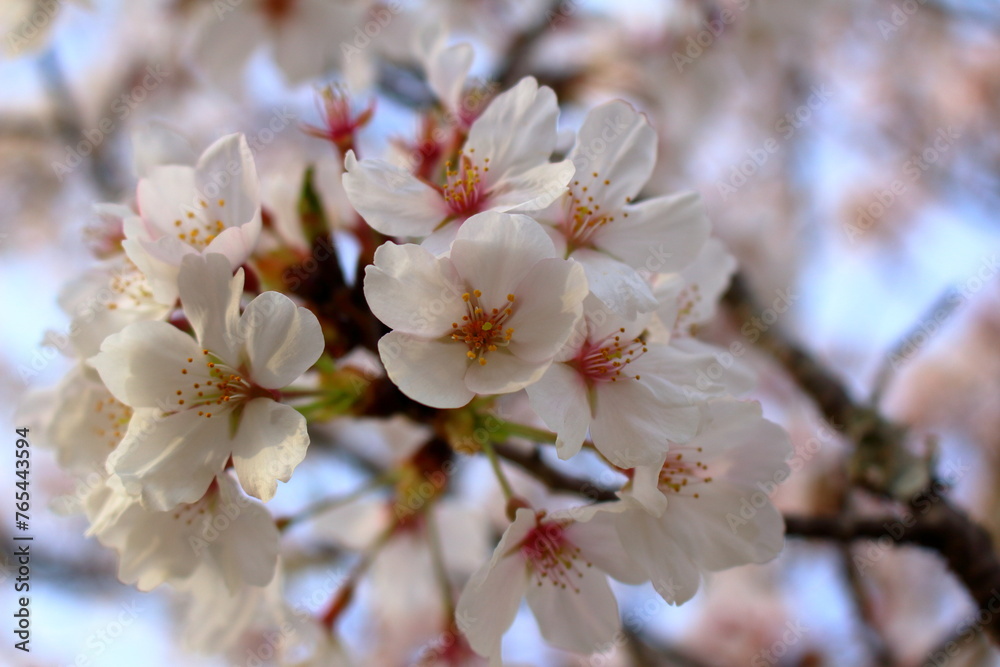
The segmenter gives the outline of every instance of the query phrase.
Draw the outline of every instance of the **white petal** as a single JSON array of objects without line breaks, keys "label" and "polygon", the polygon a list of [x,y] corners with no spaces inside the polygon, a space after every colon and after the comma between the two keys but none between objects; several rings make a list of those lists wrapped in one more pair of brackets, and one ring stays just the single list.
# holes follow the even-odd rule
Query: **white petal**
[{"label": "white petal", "polygon": [[499,350],[486,355],[487,364],[483,365],[475,361],[469,363],[464,379],[467,388],[476,393],[486,395],[511,393],[524,388],[540,379],[543,375],[550,362],[532,362],[521,359],[506,351]]},{"label": "white petal", "polygon": [[515,521],[508,527],[496,548],[490,561],[479,568],[466,585],[457,602],[456,609],[456,623],[473,649],[480,655],[500,657],[501,637],[512,624],[521,600],[528,586],[528,567],[524,558],[518,553],[509,554],[536,524],[535,513],[523,508],[517,511]]},{"label": "white petal", "polygon": [[586,383],[575,369],[563,363],[553,363],[539,381],[526,388],[531,406],[548,427],[557,433],[557,453],[561,459],[568,459],[579,452],[586,437],[591,418]]},{"label": "white petal", "polygon": [[577,512],[577,520],[566,528],[566,537],[581,550],[581,556],[597,568],[622,582],[635,585],[647,581],[648,577],[645,572],[628,554],[622,544],[616,528],[621,514],[631,503],[620,501],[612,503],[600,503],[589,506],[595,509],[584,516]]},{"label": "white petal", "polygon": [[683,318],[686,324],[699,324],[713,319],[719,298],[728,286],[731,278],[737,267],[737,261],[727,250],[724,244],[716,238],[709,238],[693,263],[685,268],[681,275],[686,285],[697,286],[699,298],[692,303],[691,311]]},{"label": "white petal", "polygon": [[671,440],[690,439],[697,427],[698,413],[696,407],[670,410],[671,406],[665,405],[641,382],[623,376],[617,382],[602,382],[595,386],[596,397],[591,425],[591,433],[595,446],[614,464],[623,468],[630,468],[662,462]]},{"label": "white petal", "polygon": [[693,360],[697,360],[697,369],[698,375],[695,381],[695,388],[704,389],[706,393],[740,396],[750,391],[756,384],[756,373],[746,362],[723,347],[718,347],[692,337],[677,336],[670,339],[670,346],[686,355]]},{"label": "white petal", "polygon": [[592,293],[602,303],[614,313],[628,320],[635,320],[639,314],[653,311],[659,305],[650,286],[633,268],[601,252],[585,248],[581,248],[572,253],[571,258],[582,264]]},{"label": "white petal", "polygon": [[[156,407],[166,410],[174,408],[175,390],[188,389],[193,377],[209,378],[207,371],[202,373],[194,366],[185,363],[187,358],[194,358],[202,354],[202,349],[194,338],[165,322],[140,322],[128,326],[117,334],[108,337],[102,344],[100,353],[88,361],[97,370],[108,389],[118,400],[132,407]],[[190,369],[188,375],[181,372],[186,366]]]},{"label": "white petal", "polygon": [[207,349],[230,362],[235,362],[236,347],[232,341],[239,318],[239,302],[243,291],[244,277],[242,270],[233,275],[228,259],[220,254],[212,253],[204,255],[191,254],[182,261],[178,284],[185,315],[192,326],[199,342]]},{"label": "white petal", "polygon": [[513,88],[497,96],[471,126],[464,151],[478,159],[489,157],[491,173],[497,182],[547,161],[555,146],[558,106],[554,92],[548,87],[539,87],[534,77],[525,77]]},{"label": "white petal", "polygon": [[153,227],[156,232],[151,236],[154,240],[163,234],[173,235],[174,221],[185,214],[185,207],[193,207],[198,199],[195,182],[195,170],[192,166],[174,165],[163,165],[152,169],[148,177],[140,180],[137,187],[137,204],[142,220]]},{"label": "white petal", "polygon": [[488,312],[490,308],[504,308],[508,305],[507,295],[513,292],[531,268],[542,259],[554,257],[554,248],[549,237],[538,223],[527,216],[490,212],[484,212],[471,217],[462,225],[452,246],[451,259],[458,272],[465,281],[468,290],[479,289],[483,295],[479,301]]},{"label": "white petal", "polygon": [[[256,245],[261,230],[259,182],[253,155],[243,134],[231,134],[221,138],[208,147],[199,160],[195,170],[195,182],[204,218],[211,223],[222,220],[224,227],[240,227],[241,244],[229,252],[223,251],[229,258],[234,268],[244,262]],[[194,206],[194,201],[178,202]]]},{"label": "white petal", "polygon": [[137,412],[133,417],[122,443],[109,457],[107,463],[108,471],[119,478],[129,495],[139,495],[145,507],[165,511],[181,503],[191,503],[202,497],[213,479],[223,468],[230,455],[229,425],[226,413],[221,411],[208,418],[200,416],[193,410],[187,410],[166,416],[159,413],[150,414],[143,420]]},{"label": "white petal", "polygon": [[512,353],[526,360],[540,361],[552,359],[563,347],[572,334],[582,315],[584,301],[589,291],[583,268],[577,263],[555,258],[541,260],[523,274],[523,279],[514,289],[515,298],[512,315],[506,326],[515,329],[509,347]]},{"label": "white petal", "polygon": [[457,111],[468,73],[474,57],[474,51],[470,43],[460,43],[447,48],[440,49],[429,58],[426,66],[428,85],[445,107],[450,110]]},{"label": "white petal", "polygon": [[587,192],[602,209],[617,211],[626,206],[626,199],[635,197],[649,178],[656,161],[657,139],[655,132],[644,115],[622,100],[613,100],[591,110],[587,115],[580,129],[576,143],[568,157],[576,167],[574,191],[581,192],[585,186]]},{"label": "white petal", "polygon": [[565,193],[567,185],[573,179],[574,171],[572,163],[567,160],[557,163],[544,163],[527,170],[510,174],[507,178],[490,186],[488,203],[492,211],[529,212],[542,210],[549,206]]},{"label": "white petal", "polygon": [[267,398],[258,398],[251,401],[244,407],[233,446],[232,459],[241,484],[248,494],[266,502],[272,498],[277,486],[277,480],[287,482],[298,464],[304,459],[309,442],[305,417],[292,408]]},{"label": "white petal", "polygon": [[[270,513],[262,504],[243,495],[238,486],[227,473],[217,476],[219,509],[214,516],[207,517],[206,529],[209,521],[219,536],[209,547],[231,593],[237,593],[244,585],[265,586],[274,578],[278,562],[280,534]],[[220,514],[229,520],[225,528],[218,527],[222,525]],[[209,535],[214,533],[205,531]]]},{"label": "white petal", "polygon": [[668,505],[668,500],[659,487],[659,475],[662,469],[664,460],[655,464],[634,468],[631,487],[627,491],[623,492],[623,496],[633,500],[644,508],[647,512],[656,517],[662,516]]},{"label": "white petal", "polygon": [[474,396],[474,392],[466,387],[464,379],[469,363],[465,345],[451,341],[435,341],[396,331],[386,334],[379,342],[380,357],[389,377],[407,396],[428,406],[440,408],[457,408],[466,405]]},{"label": "white petal", "polygon": [[638,509],[625,515],[618,525],[619,535],[623,545],[629,554],[640,566],[644,567],[655,588],[669,604],[682,604],[694,596],[699,586],[701,577],[698,569],[687,555],[665,530],[660,520],[647,514],[644,510]]},{"label": "white petal", "polygon": [[704,486],[698,498],[678,494],[670,498],[668,509],[660,519],[665,529],[703,570],[718,571],[745,564],[766,562],[779,555],[784,543],[784,520],[769,500],[758,508],[753,502],[765,494],[755,487],[740,489],[719,481]]},{"label": "white petal", "polygon": [[460,322],[467,309],[461,295],[465,290],[451,262],[445,258],[437,258],[420,246],[410,244],[400,245],[385,243],[376,250],[373,264],[365,268],[364,292],[372,313],[393,330],[429,337],[438,337],[452,332],[452,323]]},{"label": "white petal", "polygon": [[368,159],[358,162],[352,150],[345,157],[344,189],[350,202],[370,226],[384,234],[404,237],[429,235],[447,216],[447,210],[440,193],[405,170],[384,161]]},{"label": "white petal", "polygon": [[617,602],[604,573],[596,568],[589,568],[577,559],[580,576],[569,573],[573,584],[578,590],[565,589],[547,582],[540,586],[530,585],[527,591],[527,601],[536,618],[543,636],[551,645],[567,650],[587,654],[595,652],[612,641],[620,626]]},{"label": "white petal", "polygon": [[314,314],[306,308],[298,307],[287,296],[270,290],[259,295],[248,305],[239,321],[237,337],[242,343],[252,379],[256,384],[269,389],[279,389],[288,385],[310,368],[322,354],[325,343],[320,324]]},{"label": "white petal", "polygon": [[683,192],[672,195],[654,198],[626,208],[629,217],[620,214],[615,217],[615,221],[602,227],[592,239],[594,245],[636,269],[643,269],[656,273],[667,273],[679,271],[694,261],[709,234],[710,224],[699,196],[692,192]]}]

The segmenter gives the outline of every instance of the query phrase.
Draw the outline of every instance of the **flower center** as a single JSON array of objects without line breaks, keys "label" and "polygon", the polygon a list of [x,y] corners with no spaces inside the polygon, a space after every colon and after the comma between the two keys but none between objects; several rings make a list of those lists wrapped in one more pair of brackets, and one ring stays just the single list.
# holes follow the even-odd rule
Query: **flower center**
[{"label": "flower center", "polygon": [[105,440],[110,449],[114,449],[121,441],[127,428],[133,412],[132,408],[120,402],[109,394],[105,398],[97,400],[94,406],[95,417],[92,423],[92,431],[95,436]]},{"label": "flower center", "polygon": [[[238,370],[232,368],[207,351],[203,349],[201,358],[189,357],[181,370],[181,374],[194,376],[190,387],[175,390],[176,410],[198,409],[198,415],[209,419],[219,411],[236,409],[252,399],[259,397],[273,397],[270,391],[257,386],[243,377]],[[205,372],[196,367],[203,363],[209,378],[205,378]]]},{"label": "flower center", "polygon": [[105,307],[109,310],[114,310],[122,306],[139,308],[152,302],[153,295],[148,281],[145,276],[131,260],[126,260],[120,271],[112,275],[109,285],[110,289],[116,294],[115,300],[108,302]]},{"label": "flower center", "polygon": [[582,347],[576,359],[576,365],[582,375],[594,382],[615,382],[623,378],[633,377],[637,380],[641,379],[639,375],[622,375],[622,371],[627,369],[628,365],[648,350],[645,343],[639,338],[623,342],[620,334],[625,332],[625,328],[620,328],[619,333],[594,343],[589,342]]},{"label": "flower center", "polygon": [[705,475],[709,467],[699,460],[702,451],[701,447],[694,448],[681,446],[674,449],[677,453],[671,453],[660,470],[658,487],[664,494],[673,493],[690,492],[694,498],[699,498],[699,493],[693,490],[703,484],[712,483],[713,477]]},{"label": "flower center", "polygon": [[564,527],[560,522],[539,522],[536,527],[529,532],[520,545],[520,552],[529,564],[536,584],[541,587],[546,581],[562,589],[571,589],[575,592],[581,592],[575,581],[583,577],[583,567],[592,567],[591,563],[580,560],[581,550],[566,539]]},{"label": "flower center", "polygon": [[458,166],[454,166],[451,161],[446,161],[446,182],[442,187],[442,194],[450,212],[458,216],[468,217],[483,210],[485,201],[485,184],[481,177],[489,170],[489,158],[485,158],[482,170],[468,155],[460,154]]},{"label": "flower center", "polygon": [[[562,221],[560,226],[571,248],[584,247],[591,245],[592,238],[598,230],[615,220],[616,216],[612,213],[602,212],[600,203],[596,203],[590,187],[585,185],[581,186],[580,181],[576,180],[570,185],[565,197],[565,202]],[[610,185],[610,180],[604,179],[604,185]],[[621,212],[622,217],[628,217],[628,212]],[[593,172],[593,177],[598,179],[599,173]]]},{"label": "flower center", "polygon": [[503,308],[493,308],[488,311],[479,303],[483,293],[479,290],[462,294],[463,301],[467,303],[467,314],[462,316],[462,322],[452,322],[451,340],[464,342],[468,347],[467,355],[469,359],[478,359],[478,363],[483,366],[487,364],[486,353],[496,351],[499,347],[508,345],[514,332],[513,328],[503,326],[512,314],[512,308],[516,295],[508,294],[506,303]]},{"label": "flower center", "polygon": [[[223,231],[226,227],[221,219],[212,219],[213,216],[209,215],[209,204],[204,200],[199,200],[196,207],[187,207],[182,217],[177,218],[174,222],[177,238],[183,242],[200,249],[207,247],[216,236]],[[224,208],[226,204],[225,199],[220,199],[216,202],[219,209]]]}]

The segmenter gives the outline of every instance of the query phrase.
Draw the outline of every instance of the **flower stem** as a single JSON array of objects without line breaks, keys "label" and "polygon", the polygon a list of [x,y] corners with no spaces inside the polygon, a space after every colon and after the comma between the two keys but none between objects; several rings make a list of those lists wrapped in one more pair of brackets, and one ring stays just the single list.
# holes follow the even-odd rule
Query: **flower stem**
[{"label": "flower stem", "polygon": [[483,450],[489,460],[507,501],[510,501],[515,495],[502,469],[497,455],[494,449],[491,441],[487,440],[481,445]]},{"label": "flower stem", "polygon": [[447,618],[451,618],[454,614],[455,604],[444,560],[440,533],[434,507],[432,507],[425,513],[426,523],[425,534],[432,559],[435,576],[438,581],[440,587]]},{"label": "flower stem", "polygon": [[536,442],[555,443],[557,439],[557,434],[550,431],[522,424],[510,422],[505,422],[499,431],[506,437],[515,436],[525,438]]}]

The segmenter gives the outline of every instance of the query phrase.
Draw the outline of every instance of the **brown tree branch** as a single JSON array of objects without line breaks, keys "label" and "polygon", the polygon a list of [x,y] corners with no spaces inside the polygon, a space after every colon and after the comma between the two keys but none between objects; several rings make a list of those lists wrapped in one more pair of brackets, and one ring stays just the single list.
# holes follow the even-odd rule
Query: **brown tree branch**
[{"label": "brown tree branch", "polygon": [[581,495],[596,502],[616,500],[617,496],[614,490],[600,487],[588,480],[579,478],[569,475],[549,466],[541,457],[540,451],[537,447],[530,453],[526,453],[515,447],[505,443],[499,443],[494,445],[496,453],[503,458],[517,465],[553,490],[559,490]]},{"label": "brown tree branch", "polygon": [[[983,627],[994,643],[1000,646],[1000,617],[993,607],[1000,611],[1000,563],[989,533],[944,496],[947,487],[919,472],[926,465],[905,448],[906,428],[884,418],[873,407],[855,402],[843,383],[831,370],[773,327],[757,327],[761,334],[757,344],[775,358],[817,406],[827,421],[856,445],[851,481],[881,495],[905,503],[905,511],[899,518],[881,519],[837,517],[786,517],[787,534],[794,536],[848,542],[862,539],[877,540],[888,545],[895,543],[915,544],[938,552],[965,587],[989,621]],[[736,315],[749,322],[762,314],[745,279],[737,274],[724,300]],[[909,491],[923,478],[916,491]]]}]

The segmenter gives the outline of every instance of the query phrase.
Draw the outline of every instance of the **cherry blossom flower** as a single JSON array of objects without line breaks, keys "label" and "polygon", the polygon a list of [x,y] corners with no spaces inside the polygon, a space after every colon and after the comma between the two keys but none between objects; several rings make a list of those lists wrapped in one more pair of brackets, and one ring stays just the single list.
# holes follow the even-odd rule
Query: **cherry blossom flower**
[{"label": "cherry blossom flower", "polygon": [[407,396],[433,407],[452,408],[467,404],[475,394],[497,394],[515,392],[538,380],[573,331],[587,290],[584,275],[577,264],[556,257],[552,243],[539,225],[527,216],[488,212],[472,217],[459,231],[449,257],[436,257],[422,246],[385,243],[375,253],[374,264],[366,268],[364,292],[374,315],[394,330],[379,341],[380,357],[390,378]]},{"label": "cherry blossom flower", "polygon": [[219,253],[226,256],[232,269],[239,267],[253,251],[261,231],[261,218],[258,180],[252,153],[243,135],[233,134],[216,141],[203,153],[195,166],[163,165],[149,169],[149,176],[140,180],[137,193],[140,215],[125,220],[123,246],[129,257],[148,279],[156,301],[171,306],[177,299],[177,276],[183,257],[193,253]]},{"label": "cherry blossom flower", "polygon": [[80,475],[103,469],[105,460],[121,441],[133,414],[132,408],[118,401],[105,387],[93,369],[81,364],[73,368],[55,389],[34,393],[26,399],[23,409],[29,414],[31,422],[40,424],[38,430],[42,432],[41,443],[53,449],[62,468]]},{"label": "cherry blossom flower", "polygon": [[470,579],[457,602],[456,617],[460,629],[476,652],[491,659],[491,664],[500,664],[501,638],[513,621],[521,601],[525,597],[537,620],[542,634],[551,645],[571,651],[590,653],[612,640],[620,625],[618,607],[605,573],[625,583],[638,584],[647,579],[623,549],[614,532],[612,524],[597,517],[598,513],[591,508],[544,513],[521,507],[498,544],[490,561],[482,566]]},{"label": "cherry blossom flower", "polygon": [[614,100],[594,109],[585,118],[569,157],[577,170],[567,192],[538,218],[550,226],[558,251],[582,263],[586,271],[591,290],[603,303],[628,319],[634,319],[637,313],[655,310],[657,302],[648,284],[637,272],[670,273],[681,269],[693,260],[708,236],[710,225],[696,192],[684,192],[633,203],[652,172],[656,159],[656,134],[645,117],[624,101]]},{"label": "cherry blossom flower", "polygon": [[195,331],[196,339],[165,322],[142,322],[128,326],[102,343],[101,352],[90,360],[111,392],[122,404],[147,409],[134,416],[121,444],[108,461],[109,471],[117,476],[130,494],[139,495],[149,508],[163,510],[199,499],[231,457],[244,490],[265,502],[274,495],[277,478],[285,482],[302,459],[309,441],[303,415],[278,401],[279,391],[306,371],[323,352],[323,338],[316,316],[279,293],[269,291],[252,300],[241,317],[238,309],[244,281],[242,269],[230,278],[230,266],[226,257],[213,253],[186,257],[182,263],[179,288],[185,315]]},{"label": "cherry blossom flower", "polygon": [[549,159],[555,146],[558,108],[553,90],[538,85],[533,77],[525,77],[513,88],[497,96],[474,123],[455,163],[448,163],[443,181],[433,184],[421,180],[404,169],[381,160],[357,160],[352,152],[345,157],[344,186],[353,205],[371,226],[384,234],[403,237],[423,237],[435,233],[432,243],[435,249],[446,249],[462,222],[474,214],[485,211],[526,212],[543,209],[563,193],[574,171],[569,161],[550,163]]},{"label": "cherry blossom flower", "polygon": [[694,436],[698,423],[698,411],[681,387],[694,381],[697,358],[689,357],[666,345],[646,343],[641,336],[648,316],[629,322],[603,307],[593,294],[585,300],[581,330],[570,341],[539,381],[526,387],[531,405],[546,424],[558,434],[556,444],[559,457],[566,459],[579,452],[589,429],[595,446],[610,462],[622,468],[631,468],[661,461],[670,440],[683,442]]},{"label": "cherry blossom flower", "polygon": [[623,545],[653,582],[671,582],[670,590],[660,590],[667,602],[681,604],[695,595],[702,574],[751,563],[764,563],[776,557],[784,545],[784,521],[768,496],[790,474],[786,461],[792,450],[788,434],[777,425],[763,418],[759,403],[724,399],[707,402],[702,408],[698,435],[685,444],[673,444],[663,464],[636,468],[631,487],[624,492],[616,527]]},{"label": "cherry blossom flower", "polygon": [[167,581],[182,581],[203,567],[226,585],[231,594],[238,591],[245,585],[264,586],[270,582],[276,571],[279,535],[273,519],[261,503],[243,495],[235,481],[226,473],[216,478],[202,497],[194,502],[179,505],[167,511],[148,510],[112,481],[94,490],[86,500],[86,508],[91,524],[88,534],[96,536],[103,545],[114,548],[120,555],[119,577],[123,582],[136,585],[140,590],[147,591]]}]

